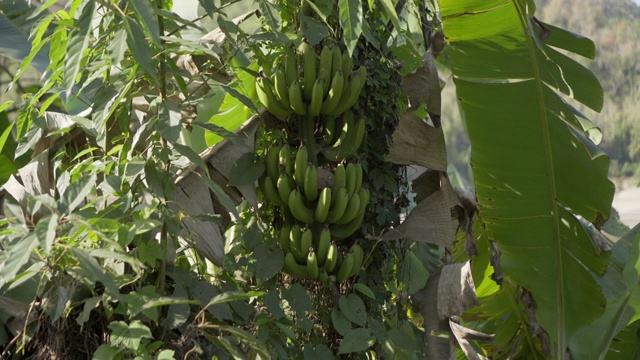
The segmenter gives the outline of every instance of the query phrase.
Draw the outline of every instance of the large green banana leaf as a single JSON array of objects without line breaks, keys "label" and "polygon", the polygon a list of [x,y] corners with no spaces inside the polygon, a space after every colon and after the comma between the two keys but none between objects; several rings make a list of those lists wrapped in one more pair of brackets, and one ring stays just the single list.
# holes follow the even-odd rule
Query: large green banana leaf
[{"label": "large green banana leaf", "polygon": [[540,23],[532,17],[535,9],[531,0],[489,0],[485,1],[439,0],[444,31],[449,44],[444,60],[453,72],[458,98],[472,145],[471,160],[478,200],[478,216],[484,228],[484,236],[498,244],[501,268],[505,281],[530,291],[534,299],[536,320],[548,334],[554,358],[563,360],[568,343],[578,330],[591,322],[604,311],[606,300],[596,279],[605,273],[608,257],[587,223],[601,224],[609,215],[614,186],[607,178],[609,159],[592,141],[599,141],[598,132],[591,123],[565,100],[562,93],[597,111],[602,108],[602,90],[596,78],[589,70],[554,48],[559,48],[588,57],[594,56],[594,46],[591,41],[563,30]]}]

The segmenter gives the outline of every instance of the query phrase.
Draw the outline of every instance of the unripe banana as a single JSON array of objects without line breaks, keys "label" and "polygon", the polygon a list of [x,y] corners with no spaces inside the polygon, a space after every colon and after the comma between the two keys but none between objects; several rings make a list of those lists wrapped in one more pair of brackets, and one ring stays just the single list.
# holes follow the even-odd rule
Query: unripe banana
[{"label": "unripe banana", "polygon": [[267,109],[271,113],[277,117],[285,119],[292,113],[289,109],[285,108],[273,92],[272,86],[266,78],[262,77],[258,77],[256,80],[256,89],[258,97],[260,101]]},{"label": "unripe banana", "polygon": [[314,214],[315,220],[320,223],[324,223],[326,221],[331,205],[332,197],[332,193],[331,188],[325,187],[321,192],[318,200]]},{"label": "unripe banana", "polygon": [[[291,176],[293,169],[293,165],[291,159],[291,149],[288,144],[284,144],[280,149],[279,154],[279,169],[280,169],[279,173],[283,172]],[[276,177],[274,180],[278,178]]]},{"label": "unripe banana", "polygon": [[333,78],[337,72],[342,71],[341,61],[342,53],[338,46],[336,46],[331,49],[332,51],[332,70],[331,77]]},{"label": "unripe banana", "polygon": [[347,279],[350,274],[352,273],[354,265],[354,260],[353,255],[352,253],[348,253],[344,258],[342,263],[336,275],[336,279],[339,283]]},{"label": "unripe banana", "polygon": [[285,52],[284,60],[284,64],[286,79],[286,83],[288,87],[296,81],[298,80],[298,72],[297,57],[295,53],[292,48],[287,48]]},{"label": "unripe banana", "polygon": [[331,235],[330,230],[325,226],[321,231],[319,237],[318,244],[316,248],[317,258],[319,266],[324,266],[327,260],[328,252],[330,247],[331,239]]},{"label": "unripe banana", "polygon": [[307,115],[307,104],[303,100],[301,87],[299,81],[296,80],[290,85],[288,90],[291,109],[298,115]]},{"label": "unripe banana", "polygon": [[314,215],[314,211],[306,207],[301,193],[298,189],[294,189],[291,193],[289,197],[288,205],[291,212],[296,219],[304,223],[311,224],[315,221]]},{"label": "unripe banana", "polygon": [[343,240],[354,234],[361,226],[364,218],[364,211],[363,213],[358,215],[358,216],[349,222],[345,224],[340,224],[334,225],[330,227],[331,233],[333,238],[337,240]]},{"label": "unripe banana", "polygon": [[311,101],[312,95],[312,91],[315,81],[316,83],[317,65],[317,56],[314,49],[306,42],[302,42],[298,49],[302,57],[303,70],[304,72],[303,77],[304,81],[303,85],[304,91],[304,96],[307,101]]},{"label": "unripe banana", "polygon": [[366,123],[364,118],[361,118],[357,121],[356,126],[356,131],[354,136],[354,140],[352,146],[350,150],[350,153],[356,152],[360,147],[364,138],[364,136],[366,132]]},{"label": "unripe banana", "polygon": [[306,146],[302,145],[297,151],[295,159],[294,168],[294,176],[296,184],[300,189],[304,189],[305,179],[305,173],[307,169],[308,165],[308,152]]},{"label": "unripe banana", "polygon": [[343,95],[340,100],[338,104],[334,109],[332,114],[336,115],[341,113],[347,110],[353,106],[358,99],[366,83],[366,68],[362,65],[358,70],[358,71],[350,80],[347,87],[343,91]]},{"label": "unripe banana", "polygon": [[302,247],[301,241],[302,235],[302,230],[299,224],[294,224],[291,228],[289,239],[289,249],[295,258],[299,263],[304,264],[306,260],[306,252],[303,252]]},{"label": "unripe banana", "polygon": [[339,258],[339,254],[337,245],[333,242],[331,242],[327,251],[327,255],[324,267],[328,273],[332,273],[335,268],[337,264]]},{"label": "unripe banana", "polygon": [[277,66],[274,76],[273,75],[274,81],[274,86],[275,94],[279,99],[281,103],[286,109],[290,109],[290,105],[288,92],[288,88],[284,66],[281,64]]},{"label": "unripe banana", "polygon": [[352,197],[357,194],[355,191],[356,187],[357,175],[357,171],[356,167],[354,163],[349,163],[346,167],[346,187],[350,197]]},{"label": "unripe banana", "polygon": [[357,163],[355,164],[356,168],[356,186],[355,191],[356,193],[359,192],[362,187],[363,177],[363,169],[361,164],[359,163]]},{"label": "unripe banana", "polygon": [[280,229],[279,238],[279,243],[281,247],[282,250],[286,252],[291,250],[290,249],[290,240],[291,226],[286,224]]},{"label": "unripe banana", "polygon": [[325,80],[321,79],[316,79],[315,83],[314,83],[310,101],[308,109],[308,116],[319,116],[323,102],[323,91]]},{"label": "unripe banana", "polygon": [[336,116],[325,116],[323,122],[322,139],[321,143],[322,147],[327,147],[332,145],[337,139],[336,135],[338,128],[337,126],[338,122]]},{"label": "unripe banana", "polygon": [[353,61],[348,51],[346,51],[341,54],[341,66],[342,70],[345,75],[345,79],[348,79],[350,74],[351,74],[353,66]]},{"label": "unripe banana", "polygon": [[275,144],[271,146],[267,151],[266,158],[266,162],[267,174],[273,181],[277,179],[280,173],[279,166],[279,155],[281,146]]},{"label": "unripe banana", "polygon": [[336,195],[340,189],[346,187],[346,170],[343,164],[338,164],[335,169],[333,174],[333,178],[332,195],[333,195],[331,205],[333,208],[337,199]]},{"label": "unripe banana", "polygon": [[329,283],[329,276],[325,269],[319,269],[319,277],[318,277],[320,281],[323,285],[328,285]]},{"label": "unripe banana", "polygon": [[318,176],[317,169],[312,163],[308,163],[306,172],[305,173],[304,190],[306,198],[308,202],[312,202],[316,200],[318,196]]},{"label": "unripe banana", "polygon": [[318,75],[318,79],[324,80],[323,93],[323,99],[328,93],[329,89],[329,85],[332,78],[332,50],[328,47],[325,46],[321,51],[320,55]]},{"label": "unripe banana", "polygon": [[307,258],[307,267],[308,273],[310,278],[314,279],[318,279],[319,275],[319,270],[317,258],[316,254],[313,248],[310,248],[309,251]]},{"label": "unripe banana", "polygon": [[273,182],[269,176],[263,176],[259,178],[259,186],[266,200],[272,203],[277,206],[284,207],[287,205],[280,197],[277,189]]},{"label": "unripe banana", "polygon": [[338,191],[332,198],[336,198],[336,201],[330,210],[326,220],[326,223],[334,224],[342,218],[349,203],[349,195],[345,187],[341,187]]},{"label": "unripe banana", "polygon": [[290,252],[285,255],[285,270],[290,274],[300,278],[308,278],[309,276],[307,266],[299,264]]},{"label": "unripe banana", "polygon": [[279,195],[283,201],[283,202],[287,203],[290,195],[293,189],[292,186],[292,181],[289,175],[283,173],[278,177],[277,184],[277,190]]},{"label": "unripe banana", "polygon": [[302,233],[300,241],[300,247],[302,254],[308,254],[308,253],[313,247],[313,231],[308,227],[303,230],[302,229]]},{"label": "unripe banana", "polygon": [[356,139],[355,138],[357,131],[354,115],[351,111],[347,111],[342,115],[343,124],[339,138],[331,147],[322,149],[323,154],[327,160],[335,162],[340,162],[349,155],[350,155],[353,150]]},{"label": "unripe banana", "polygon": [[345,224],[356,218],[359,213],[360,207],[360,198],[358,194],[354,194],[354,195],[350,197],[349,203],[347,207],[344,212],[343,216],[334,222],[336,224]]},{"label": "unripe banana", "polygon": [[357,275],[357,274],[360,270],[361,269],[364,258],[364,252],[361,246],[357,244],[353,244],[350,250],[350,253],[353,253],[354,260],[354,264],[352,272],[347,276],[350,277]]},{"label": "unripe banana", "polygon": [[327,96],[322,105],[320,113],[324,114],[333,114],[335,108],[338,104],[343,93],[344,85],[344,80],[342,71],[337,71],[332,80],[330,86],[329,92]]}]

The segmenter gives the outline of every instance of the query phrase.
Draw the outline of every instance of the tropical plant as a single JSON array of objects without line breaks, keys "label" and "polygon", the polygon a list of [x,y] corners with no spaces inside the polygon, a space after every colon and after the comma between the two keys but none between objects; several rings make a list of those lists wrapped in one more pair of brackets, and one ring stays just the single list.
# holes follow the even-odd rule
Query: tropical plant
[{"label": "tropical plant", "polygon": [[[226,2],[198,1],[200,16],[181,18],[172,2],[75,0],[57,9],[52,1],[37,7],[4,4],[0,19],[2,55],[18,60],[14,84],[32,65],[44,75],[38,85],[24,88],[21,102],[2,104],[3,208],[0,261],[0,342],[3,356],[41,358],[327,358],[555,358],[631,358],[637,347],[638,228],[612,243],[600,232],[609,216],[613,185],[607,180],[608,158],[597,147],[600,132],[568,102],[566,95],[598,111],[602,105],[602,90],[592,73],[556,49],[592,58],[596,52],[591,41],[537,20],[532,0],[470,2],[446,0],[435,3],[349,0]],[[438,68],[451,70],[471,143],[475,193],[452,188],[447,172]],[[331,217],[318,210],[332,187],[342,166],[359,178],[332,189],[333,196],[347,188],[352,215]],[[341,70],[325,80],[307,61],[321,61],[325,48],[337,54]],[[321,265],[332,260],[318,235],[331,233],[337,271]],[[350,82],[364,87],[348,101],[332,97]],[[409,172],[417,165],[430,169],[409,181]],[[6,110],[17,105],[17,117],[9,120]],[[308,93],[296,104],[288,96]],[[272,190],[281,181],[293,188]],[[284,78],[287,92],[276,89]]]}]

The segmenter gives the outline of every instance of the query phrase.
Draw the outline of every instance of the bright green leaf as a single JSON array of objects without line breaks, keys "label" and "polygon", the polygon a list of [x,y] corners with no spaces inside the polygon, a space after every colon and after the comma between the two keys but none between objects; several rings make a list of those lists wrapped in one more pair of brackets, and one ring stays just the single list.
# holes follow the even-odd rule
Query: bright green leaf
[{"label": "bright green leaf", "polygon": [[156,45],[160,45],[160,36],[159,29],[158,20],[156,16],[152,5],[149,0],[138,0],[130,2],[130,3],[142,25],[146,34],[151,38]]},{"label": "bright green leaf", "polygon": [[64,72],[65,90],[68,97],[75,84],[77,75],[80,71],[80,68],[85,51],[88,47],[91,28],[91,22],[94,16],[95,10],[95,1],[90,0],[84,3],[84,7],[75,27],[70,36],[67,46]]},{"label": "bright green leaf", "polygon": [[67,214],[73,212],[76,208],[84,202],[87,195],[94,189],[97,177],[94,173],[80,178],[69,185],[65,190],[60,199],[60,212]]},{"label": "bright green leaf", "polygon": [[343,39],[349,53],[349,55],[352,55],[362,31],[363,13],[362,4],[360,0],[339,0],[338,4],[340,16],[339,17],[340,24],[343,29]]}]

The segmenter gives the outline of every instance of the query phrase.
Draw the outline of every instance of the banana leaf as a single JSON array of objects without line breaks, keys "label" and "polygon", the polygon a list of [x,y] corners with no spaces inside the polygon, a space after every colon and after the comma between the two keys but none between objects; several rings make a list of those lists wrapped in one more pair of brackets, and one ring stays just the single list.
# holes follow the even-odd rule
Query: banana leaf
[{"label": "banana leaf", "polygon": [[470,158],[478,201],[478,218],[483,225],[483,236],[496,243],[500,256],[500,266],[506,282],[529,291],[534,299],[536,319],[548,335],[553,359],[564,359],[568,344],[576,333],[603,313],[607,301],[597,280],[605,274],[609,253],[598,241],[596,233],[589,223],[600,226],[609,216],[615,186],[607,179],[609,159],[593,142],[599,140],[598,130],[570,104],[575,100],[598,112],[602,106],[602,88],[593,74],[579,63],[560,52],[557,48],[590,57],[594,54],[592,42],[562,29],[548,26],[534,18],[535,8],[531,0],[491,1],[440,0],[443,28],[448,44],[442,59],[452,72],[459,102],[472,146]]}]

